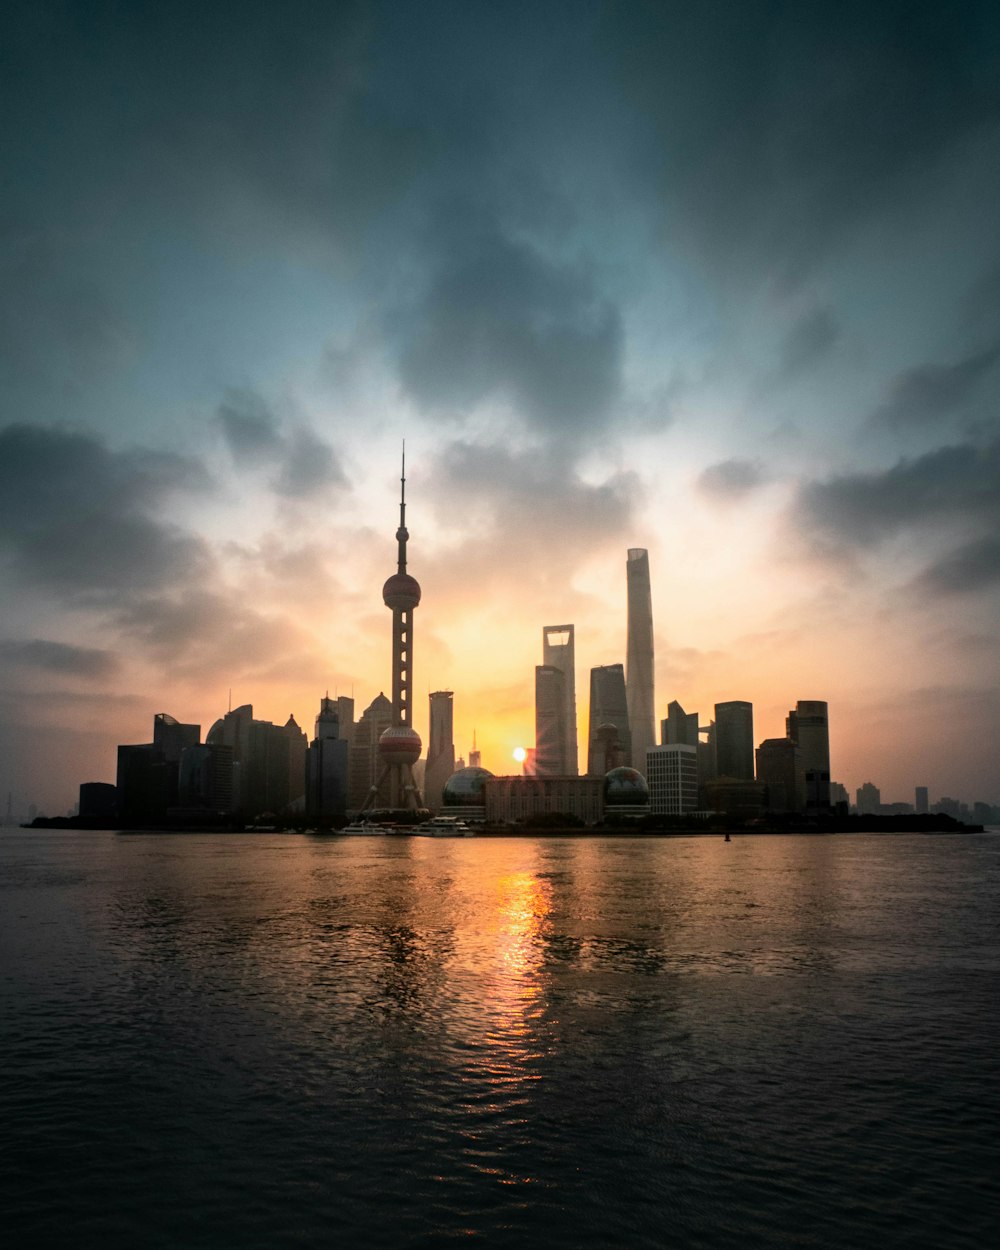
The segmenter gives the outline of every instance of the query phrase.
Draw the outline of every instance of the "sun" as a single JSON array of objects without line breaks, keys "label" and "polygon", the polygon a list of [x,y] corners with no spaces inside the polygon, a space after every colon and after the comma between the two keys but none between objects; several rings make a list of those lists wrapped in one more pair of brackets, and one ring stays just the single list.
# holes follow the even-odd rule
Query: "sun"
[{"label": "sun", "polygon": [[519,746],[513,750],[513,757],[518,763],[523,763],[527,755],[526,748]]}]

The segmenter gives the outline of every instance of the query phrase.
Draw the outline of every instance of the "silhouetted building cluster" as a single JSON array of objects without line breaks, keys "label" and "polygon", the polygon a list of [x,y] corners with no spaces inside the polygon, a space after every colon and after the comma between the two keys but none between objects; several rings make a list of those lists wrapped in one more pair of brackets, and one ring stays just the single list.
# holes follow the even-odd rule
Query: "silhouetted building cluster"
[{"label": "silhouetted building cluster", "polygon": [[[816,816],[832,808],[827,703],[801,700],[787,715],[785,737],[764,740],[755,750],[752,703],[741,699],[715,703],[713,721],[702,727],[698,713],[688,712],[675,700],[669,703],[657,743],[654,736],[653,629],[648,553],[643,549],[629,548],[626,561],[627,623],[627,662],[601,665],[590,669],[590,716],[587,740],[587,776],[606,775],[617,767],[633,767],[648,783],[648,814],[676,816],[717,811],[757,816],[766,812]],[[552,779],[577,775],[574,626],[566,624],[543,628],[543,662],[535,670],[535,745],[525,762],[524,775]]]},{"label": "silhouetted building cluster", "polygon": [[[622,819],[650,816],[678,817],[719,812],[751,818],[767,813],[817,817],[835,807],[847,814],[848,792],[831,778],[827,702],[801,699],[787,714],[785,737],[764,739],[755,749],[752,704],[742,699],[717,702],[709,725],[671,700],[656,742],[652,602],[647,551],[629,548],[626,561],[627,624],[626,661],[591,668],[586,775],[579,777],[574,624],[543,627],[541,663],[535,668],[535,743],[526,753],[521,777],[496,777],[483,768],[474,738],[468,769],[455,752],[453,691],[430,693],[430,734],[426,761],[420,760],[421,740],[412,725],[413,614],[420,601],[420,586],[406,570],[405,459],[401,487],[397,569],[383,585],[383,601],[392,612],[392,700],[380,692],[355,722],[353,697],[322,697],[311,743],[291,715],[283,726],[254,718],[250,703],[230,710],[213,724],[202,743],[200,725],[182,723],[164,712],[154,716],[152,742],[118,746],[116,786],[86,782],[80,789],[79,816],[87,822],[200,823],[233,818],[252,822],[298,815],[325,825],[378,806],[419,811],[424,803],[501,823],[560,814],[592,824],[607,809]],[[914,810],[909,804],[886,804],[870,781],[857,790],[856,811],[872,815]],[[967,806],[944,796],[932,810],[958,816],[969,815]],[[916,812],[930,811],[927,787],[916,787]],[[997,809],[976,803],[977,819],[997,819]]]}]

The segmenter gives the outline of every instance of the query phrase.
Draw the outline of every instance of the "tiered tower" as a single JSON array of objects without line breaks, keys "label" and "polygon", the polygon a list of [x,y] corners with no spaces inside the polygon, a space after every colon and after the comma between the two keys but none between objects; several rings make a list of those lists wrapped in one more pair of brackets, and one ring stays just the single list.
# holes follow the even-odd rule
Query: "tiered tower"
[{"label": "tiered tower", "polygon": [[408,537],[405,521],[405,448],[404,444],[401,480],[400,520],[396,535],[398,546],[397,570],[383,585],[383,601],[393,614],[393,649],[392,724],[380,735],[378,748],[381,766],[379,775],[369,794],[364,810],[380,806],[417,811],[423,805],[413,774],[413,765],[419,759],[422,746],[420,737],[411,724],[412,657],[413,653],[413,612],[420,602],[421,592],[419,584],[406,570],[406,548]]}]

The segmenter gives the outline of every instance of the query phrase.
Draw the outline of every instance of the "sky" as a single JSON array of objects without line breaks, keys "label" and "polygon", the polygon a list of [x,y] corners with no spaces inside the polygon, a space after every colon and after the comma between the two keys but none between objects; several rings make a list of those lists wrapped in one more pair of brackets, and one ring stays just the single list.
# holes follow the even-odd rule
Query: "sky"
[{"label": "sky", "polygon": [[406,439],[410,569],[424,589],[414,628],[415,727],[426,737],[428,691],[454,690],[457,752],[467,756],[474,729],[487,768],[513,772],[512,750],[533,740],[533,682],[544,625],[575,623],[579,736],[585,744],[589,667],[625,661],[625,550],[650,550],[658,718],[674,698],[708,724],[715,701],[751,699],[756,739],[784,735],[784,716],[799,698],[829,701],[833,777],[852,789],[871,779],[889,800],[912,800],[912,790],[999,803],[1000,681],[1000,10],[992,3],[615,3],[159,3],[13,1],[0,20],[3,186],[0,202],[0,790],[55,814],[74,803],[81,780],[114,780],[116,743],[149,741],[155,712],[209,727],[231,702],[282,724],[291,712],[309,733],[323,693],[354,694],[358,714],[390,681],[390,619],[380,588],[394,568],[401,440]]}]

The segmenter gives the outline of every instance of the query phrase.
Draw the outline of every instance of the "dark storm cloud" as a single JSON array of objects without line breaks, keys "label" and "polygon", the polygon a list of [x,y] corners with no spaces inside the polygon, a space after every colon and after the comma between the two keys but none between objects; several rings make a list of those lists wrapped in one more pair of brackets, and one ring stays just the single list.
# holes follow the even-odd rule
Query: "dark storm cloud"
[{"label": "dark storm cloud", "polygon": [[963,545],[932,565],[917,579],[916,588],[934,593],[951,594],[973,592],[991,588],[1000,582],[1000,537],[987,537]]},{"label": "dark storm cloud", "polygon": [[234,462],[241,467],[267,467],[275,471],[270,483],[276,493],[287,498],[308,497],[324,489],[347,486],[347,478],[333,449],[308,428],[298,428],[287,434],[279,430],[277,419],[260,397],[251,391],[230,390],[225,401],[217,408],[217,419]]},{"label": "dark storm cloud", "polygon": [[176,676],[222,680],[261,672],[274,666],[276,656],[290,662],[299,656],[302,671],[316,665],[316,658],[310,652],[311,642],[288,616],[260,611],[238,592],[195,584],[178,593],[138,597],[123,606],[114,616],[117,628],[140,643],[143,649]]},{"label": "dark storm cloud", "polygon": [[1000,344],[985,349],[950,365],[926,365],[903,372],[892,383],[886,399],[869,418],[871,426],[903,431],[932,425],[943,418],[948,417],[974,396],[978,388],[1000,359]]},{"label": "dark storm cloud", "polygon": [[608,7],[604,36],[617,64],[622,89],[632,97],[648,137],[634,151],[636,181],[660,194],[671,226],[698,245],[706,260],[732,274],[769,273],[782,280],[798,279],[844,233],[884,207],[926,190],[934,167],[968,137],[1000,121],[996,6],[987,0],[951,4],[892,0],[874,5],[862,0],[831,5],[787,0],[753,5],[712,0],[698,5],[647,3]]},{"label": "dark storm cloud", "polygon": [[697,488],[708,497],[724,502],[740,500],[768,480],[763,465],[756,461],[737,459],[731,459],[707,467],[700,475],[697,481]]},{"label": "dark storm cloud", "polygon": [[343,487],[347,485],[347,479],[332,448],[309,429],[298,429],[287,437],[282,467],[273,484],[277,493],[290,499],[313,495],[324,489]]},{"label": "dark storm cloud", "polygon": [[0,228],[0,367],[16,382],[81,384],[123,361],[131,345],[131,330],[112,306],[109,297],[95,278],[81,271],[66,238],[8,218]]},{"label": "dark storm cloud", "polygon": [[0,429],[0,549],[5,549],[22,583],[49,588],[66,599],[112,600],[204,571],[208,557],[203,542],[157,516],[158,507],[179,492],[204,492],[210,480],[198,463],[177,455],[139,449],[115,453],[93,436],[66,430],[14,425]]},{"label": "dark storm cloud", "polygon": [[540,453],[534,450],[516,451],[502,446],[456,441],[444,448],[435,481],[453,517],[456,501],[468,500],[473,507],[486,505],[504,533],[535,534],[543,548],[555,541],[567,549],[576,545],[586,546],[602,533],[614,540],[628,527],[639,493],[639,483],[634,473],[620,473],[599,484],[587,483],[556,453]]},{"label": "dark storm cloud", "polygon": [[0,641],[0,662],[7,663],[15,667],[33,669],[65,676],[73,676],[88,679],[105,679],[114,675],[119,666],[117,658],[108,651],[41,639],[33,639],[21,641]]},{"label": "dark storm cloud", "polygon": [[886,471],[848,474],[803,486],[798,497],[798,514],[803,523],[814,532],[851,545],[873,544],[909,526],[948,517],[1000,518],[1000,443],[982,448],[964,444],[941,448],[912,460],[902,460]]},{"label": "dark storm cloud", "polygon": [[841,337],[841,329],[831,309],[825,306],[815,308],[801,317],[788,332],[782,345],[778,374],[782,379],[791,379],[809,370],[826,357]]},{"label": "dark storm cloud", "polygon": [[915,583],[923,591],[946,593],[987,588],[998,580],[997,555],[1000,550],[1000,442],[982,447],[962,445],[941,448],[913,460],[903,460],[885,471],[849,474],[802,486],[792,514],[795,531],[806,534],[821,551],[870,548],[897,534],[908,532],[932,535],[958,527],[968,535],[962,545],[928,567]]},{"label": "dark storm cloud", "polygon": [[399,312],[389,321],[400,342],[400,376],[406,389],[423,409],[463,414],[490,397],[505,399],[540,429],[581,434],[605,422],[621,389],[623,335],[619,312],[598,290],[585,268],[556,263],[526,242],[513,240],[491,225],[464,238],[450,238],[447,256],[442,258],[421,298],[405,312]]},{"label": "dark storm cloud", "polygon": [[272,462],[280,453],[282,446],[275,418],[261,398],[250,391],[230,390],[226,400],[217,407],[217,418],[234,462],[241,466]]}]

